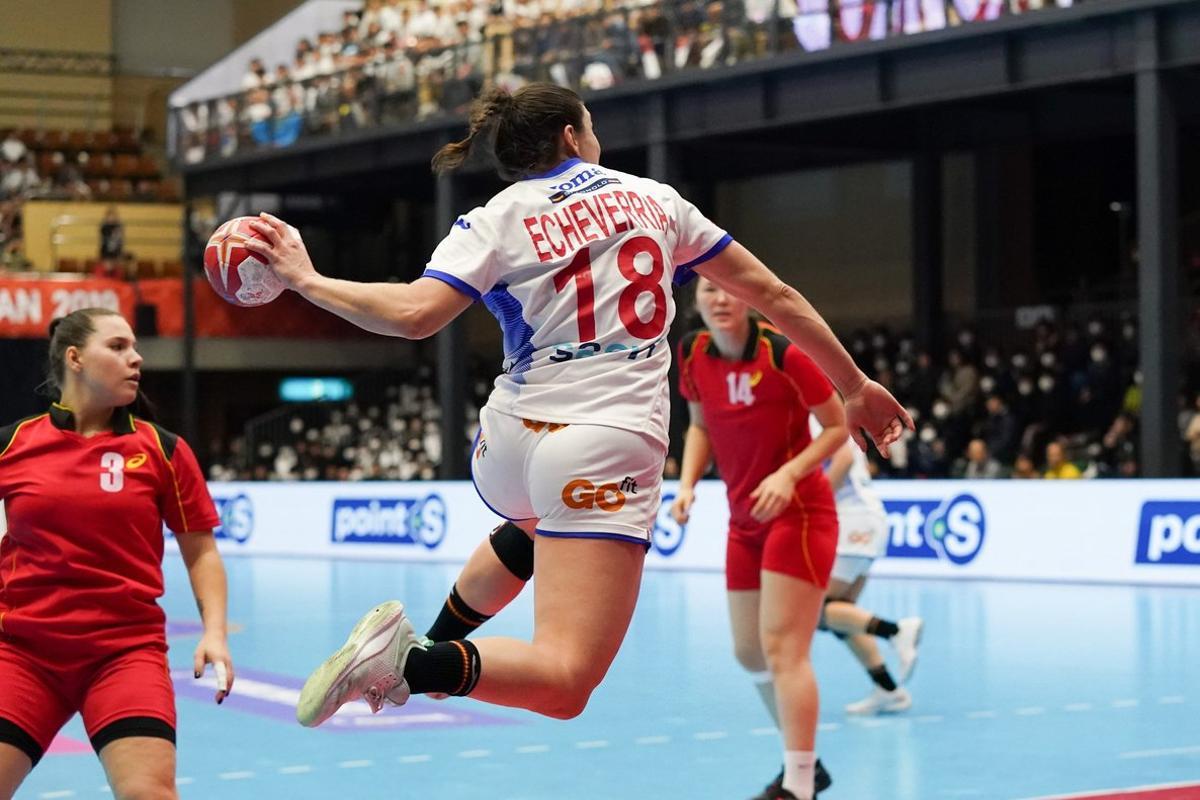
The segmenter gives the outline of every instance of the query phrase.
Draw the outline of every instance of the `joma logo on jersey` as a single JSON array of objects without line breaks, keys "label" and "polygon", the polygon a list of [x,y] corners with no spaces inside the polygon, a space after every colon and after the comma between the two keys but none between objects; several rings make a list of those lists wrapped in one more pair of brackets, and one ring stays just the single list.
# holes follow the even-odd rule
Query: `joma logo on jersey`
[{"label": "joma logo on jersey", "polygon": [[947,501],[919,500],[884,501],[890,529],[887,557],[943,559],[960,566],[968,563],[976,557],[982,548],[986,527],[986,521],[983,507],[973,495],[960,494]]},{"label": "joma logo on jersey", "polygon": [[637,481],[630,477],[626,477],[619,483],[605,483],[598,486],[585,479],[573,479],[562,488],[562,502],[570,509],[589,509],[598,508],[609,513],[618,511],[626,504],[627,494],[637,494]]},{"label": "joma logo on jersey", "polygon": [[579,185],[575,182],[559,185],[556,190],[549,198],[550,202],[556,204],[562,202],[572,195],[590,193],[609,185],[621,183],[619,179],[608,177],[602,177],[589,184],[576,188]]}]

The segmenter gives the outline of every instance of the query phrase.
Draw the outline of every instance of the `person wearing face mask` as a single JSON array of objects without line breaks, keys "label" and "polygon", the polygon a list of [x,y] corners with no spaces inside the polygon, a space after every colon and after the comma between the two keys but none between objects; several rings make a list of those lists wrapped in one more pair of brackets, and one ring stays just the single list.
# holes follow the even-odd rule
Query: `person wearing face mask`
[{"label": "person wearing face mask", "polygon": [[175,703],[168,662],[164,613],[156,601],[163,593],[163,523],[175,533],[203,621],[204,633],[193,655],[196,678],[210,662],[217,668],[219,704],[232,687],[233,667],[226,642],[226,578],[211,531],[220,523],[194,454],[183,439],[129,411],[138,399],[142,363],[130,325],[117,312],[93,308],[75,311],[51,324],[48,385],[61,393],[46,412],[0,429],[0,495],[7,517],[7,533],[0,541],[0,560],[6,565],[0,591],[0,797],[11,797],[48,748],[60,728],[78,711],[116,797],[175,798]]},{"label": "person wearing face mask", "polygon": [[979,389],[979,374],[975,367],[968,361],[960,350],[954,349],[947,354],[947,367],[938,383],[939,393],[950,403],[950,413],[956,415],[965,413],[971,409],[976,401]]}]

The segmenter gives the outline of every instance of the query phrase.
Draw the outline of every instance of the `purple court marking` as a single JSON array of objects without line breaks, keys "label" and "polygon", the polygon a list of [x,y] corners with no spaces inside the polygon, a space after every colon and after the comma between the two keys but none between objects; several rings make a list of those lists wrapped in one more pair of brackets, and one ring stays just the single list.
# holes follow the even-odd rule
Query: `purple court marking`
[{"label": "purple court marking", "polygon": [[192,621],[168,620],[166,624],[166,634],[168,637],[183,636],[197,636],[203,634],[203,625],[197,621]]},{"label": "purple court marking", "polygon": [[89,754],[93,752],[91,745],[88,742],[80,740],[60,734],[52,741],[46,755],[72,755]]},{"label": "purple court marking", "polygon": [[[321,726],[321,730],[348,731],[380,730],[388,731],[517,724],[518,720],[463,709],[457,705],[415,697],[402,707],[388,706],[378,714],[372,714],[365,702],[357,701],[346,705],[333,717]],[[304,680],[295,677],[238,667],[232,692],[222,706],[295,725],[295,709]],[[202,679],[196,680],[189,669],[172,669],[171,674],[178,696],[213,704],[215,692],[215,681],[211,668]]]}]

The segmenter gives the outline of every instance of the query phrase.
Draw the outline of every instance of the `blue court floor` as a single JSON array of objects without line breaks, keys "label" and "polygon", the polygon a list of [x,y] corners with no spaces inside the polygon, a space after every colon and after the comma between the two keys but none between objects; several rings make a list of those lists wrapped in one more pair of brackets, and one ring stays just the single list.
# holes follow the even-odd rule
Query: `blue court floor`
[{"label": "blue court floor", "polygon": [[[457,571],[456,566],[252,558],[228,558],[237,686],[223,706],[213,705],[211,676],[196,685],[189,674],[197,616],[182,565],[168,557],[166,609],[173,628],[171,662],[178,671],[179,781],[183,798],[562,800],[747,798],[773,777],[780,763],[779,742],[753,688],[731,657],[722,578],[717,574],[648,572],[633,627],[609,676],[582,717],[563,723],[457,698],[441,703],[421,698],[372,718],[364,705],[318,730],[301,729],[292,719],[294,700],[308,670],[338,646],[360,614],[382,598],[402,598],[420,628],[433,619]],[[867,693],[869,683],[840,643],[823,635],[814,652],[823,695],[819,749],[835,780],[827,800],[966,798],[1009,800],[1200,780],[1200,592],[1189,589],[998,583],[878,581],[868,587],[862,603],[891,618],[919,612],[928,621],[921,658],[911,686],[917,704],[904,716],[848,720],[841,707]],[[77,718],[17,795],[24,798],[102,797],[108,790]],[[490,633],[526,637],[531,629],[531,592],[487,625]]]}]

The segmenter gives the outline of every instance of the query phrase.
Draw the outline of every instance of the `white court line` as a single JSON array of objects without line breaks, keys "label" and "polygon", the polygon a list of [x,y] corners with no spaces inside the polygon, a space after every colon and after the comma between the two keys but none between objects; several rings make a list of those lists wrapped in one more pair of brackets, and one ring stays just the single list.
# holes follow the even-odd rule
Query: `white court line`
[{"label": "white court line", "polygon": [[591,740],[589,741],[584,741],[576,742],[575,747],[578,749],[596,749],[607,748],[610,743],[606,740]]},{"label": "white court line", "polygon": [[525,754],[542,753],[550,751],[550,746],[542,744],[540,745],[529,745],[517,747],[515,752]]},{"label": "white court line", "polygon": [[769,736],[776,735],[778,732],[776,728],[772,727],[761,727],[752,729],[748,732],[752,736]]},{"label": "white court line", "polygon": [[236,771],[221,773],[217,777],[223,780],[241,780],[255,777],[255,773],[252,771],[243,770],[241,771]]},{"label": "white court line", "polygon": [[461,758],[467,759],[484,758],[488,757],[493,753],[489,750],[485,749],[478,749],[476,750],[472,750],[462,751],[457,755]]},{"label": "white court line", "polygon": [[419,754],[415,755],[407,755],[399,757],[398,761],[405,764],[420,763],[428,762],[432,760],[432,756],[427,754]]},{"label": "white court line", "polygon": [[641,745],[648,745],[665,744],[671,742],[671,737],[664,735],[658,735],[654,736],[646,736],[635,739],[635,743]]},{"label": "white court line", "polygon": [[1139,705],[1139,701],[1136,699],[1118,699],[1120,700],[1115,700],[1110,704],[1114,708],[1131,708]]},{"label": "white court line", "polygon": [[98,788],[97,791],[103,793],[111,793],[111,788],[106,784]]},{"label": "white court line", "polygon": [[817,728],[819,732],[830,732],[838,730],[842,725],[839,723],[820,723]]},{"label": "white court line", "polygon": [[313,771],[313,767],[310,765],[294,765],[282,767],[277,770],[279,774],[305,774]]},{"label": "white court line", "polygon": [[351,760],[343,761],[338,763],[338,768],[352,769],[370,767],[374,765],[374,760],[364,759],[362,760]]},{"label": "white court line", "polygon": [[1181,704],[1186,702],[1186,697],[1179,695],[1168,696],[1160,697],[1158,701],[1159,704],[1167,705],[1172,704]]},{"label": "white court line", "polygon": [[712,731],[708,732],[699,732],[695,734],[693,738],[700,741],[707,741],[718,740],[728,738],[728,733],[724,731]]},{"label": "white court line", "polygon": [[175,782],[177,786],[189,785],[193,783],[195,779],[191,777],[178,777]]},{"label": "white court line", "polygon": [[940,715],[926,715],[913,718],[916,723],[935,723],[944,721],[944,716]]},{"label": "white court line", "polygon": [[1069,712],[1085,712],[1093,709],[1093,705],[1090,703],[1074,703],[1063,706],[1063,710]]},{"label": "white court line", "polygon": [[60,798],[71,797],[77,794],[72,790],[60,790],[56,791],[45,792],[39,795],[39,797],[48,800],[52,798]]},{"label": "white court line", "polygon": [[1025,707],[1016,709],[1014,713],[1019,716],[1035,716],[1044,714],[1046,710],[1045,707]]},{"label": "white court line", "polygon": [[1119,759],[1137,759],[1163,757],[1177,755],[1200,754],[1200,745],[1184,746],[1177,747],[1124,752],[1119,755]]},{"label": "white court line", "polygon": [[998,717],[997,712],[989,710],[985,710],[969,712],[965,715],[971,719],[990,719]]},{"label": "white court line", "polygon": [[1130,793],[1172,789],[1177,788],[1194,788],[1200,785],[1193,782],[1182,782],[1125,787],[1118,787],[1081,793],[1020,798],[1016,800],[1086,800],[1090,798],[1106,798],[1115,793]]}]

